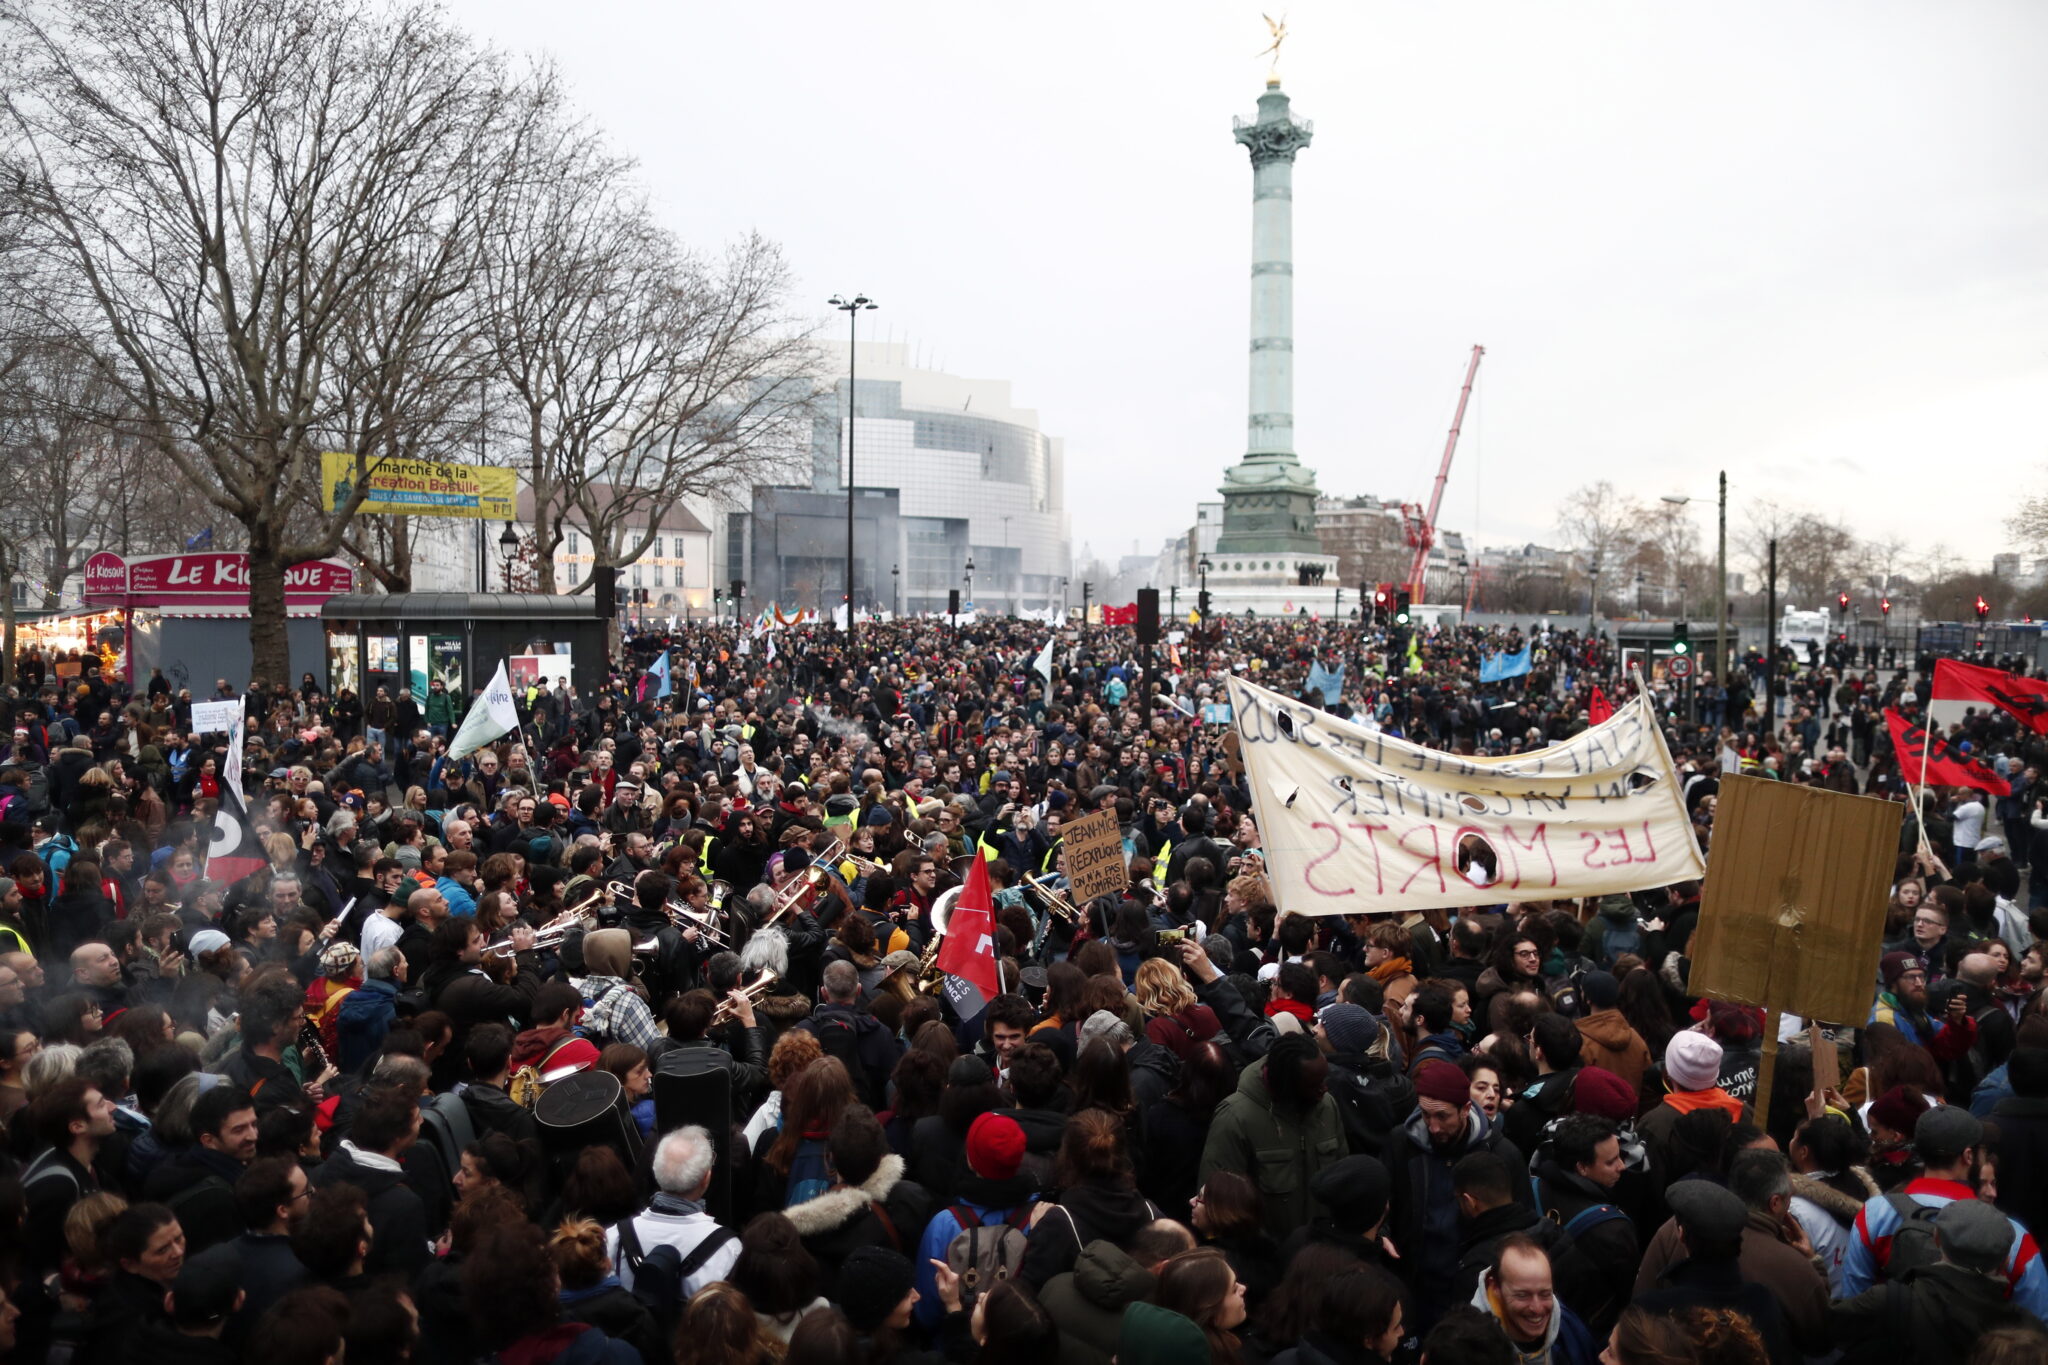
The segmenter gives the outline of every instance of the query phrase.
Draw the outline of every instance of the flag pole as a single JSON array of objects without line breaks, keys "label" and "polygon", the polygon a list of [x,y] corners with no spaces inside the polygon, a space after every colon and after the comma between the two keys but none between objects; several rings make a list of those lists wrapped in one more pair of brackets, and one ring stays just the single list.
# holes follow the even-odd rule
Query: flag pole
[{"label": "flag pole", "polygon": [[1915,796],[1916,830],[1920,850],[1928,861],[1932,862],[1932,851],[1925,832],[1924,807],[1929,756],[1934,738],[1931,729],[1932,719],[1930,711],[1923,723],[1922,761],[1920,777]]}]

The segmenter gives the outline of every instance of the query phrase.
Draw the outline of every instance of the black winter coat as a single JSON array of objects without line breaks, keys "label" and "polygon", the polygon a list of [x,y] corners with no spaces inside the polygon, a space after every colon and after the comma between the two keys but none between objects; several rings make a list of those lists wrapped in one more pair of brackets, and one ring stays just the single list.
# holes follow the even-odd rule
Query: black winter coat
[{"label": "black winter coat", "polygon": [[374,1240],[364,1268],[370,1276],[393,1271],[410,1277],[432,1260],[426,1210],[421,1198],[407,1183],[405,1173],[375,1169],[356,1163],[351,1148],[341,1147],[312,1172],[312,1185],[321,1188],[340,1183],[352,1184],[364,1190]]}]

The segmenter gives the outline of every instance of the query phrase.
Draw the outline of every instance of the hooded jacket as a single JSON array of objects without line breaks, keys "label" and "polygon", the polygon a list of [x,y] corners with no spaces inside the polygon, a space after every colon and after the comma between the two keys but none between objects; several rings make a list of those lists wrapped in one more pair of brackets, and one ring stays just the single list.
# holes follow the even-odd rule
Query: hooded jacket
[{"label": "hooded jacket", "polygon": [[1423,1111],[1418,1110],[1390,1138],[1383,1159],[1391,1180],[1388,1227],[1411,1272],[1421,1303],[1423,1321],[1433,1321],[1458,1301],[1453,1289],[1457,1273],[1459,1239],[1457,1206],[1451,1178],[1452,1167],[1468,1153],[1487,1149],[1500,1157],[1514,1175],[1516,1201],[1530,1203],[1526,1160],[1512,1142],[1491,1128],[1482,1110],[1468,1103],[1464,1134],[1443,1149],[1432,1146]]},{"label": "hooded jacket", "polygon": [[1912,1270],[1900,1279],[1832,1303],[1827,1314],[1832,1341],[1844,1350],[1842,1365],[1877,1365],[1910,1359],[1921,1365],[1964,1365],[1979,1334],[2003,1321],[2032,1321],[2006,1300],[2004,1277],[1984,1275],[1947,1262]]},{"label": "hooded jacket", "polygon": [[1058,1327],[1060,1347],[1057,1365],[1109,1365],[1116,1354],[1124,1311],[1129,1305],[1149,1299],[1157,1283],[1154,1274],[1138,1264],[1112,1242],[1097,1239],[1083,1248],[1072,1270],[1053,1277],[1040,1292],[1040,1302]]},{"label": "hooded jacket", "polygon": [[[1554,1303],[1545,1338],[1535,1346],[1525,1346],[1509,1335],[1508,1339],[1520,1365],[1596,1365],[1601,1350],[1586,1326],[1561,1299]],[[1506,1320],[1500,1306],[1482,1279],[1469,1302],[1500,1322],[1506,1335]]]},{"label": "hooded jacket", "polygon": [[395,1272],[411,1276],[432,1260],[425,1207],[419,1195],[407,1184],[404,1171],[388,1171],[356,1163],[352,1146],[341,1146],[312,1172],[312,1183],[317,1189],[344,1182],[364,1190],[374,1240],[364,1266],[367,1274]]},{"label": "hooded jacket", "polygon": [[905,1164],[902,1157],[889,1153],[862,1184],[839,1186],[783,1210],[820,1268],[819,1292],[836,1302],[839,1298],[837,1278],[840,1266],[853,1251],[864,1246],[878,1246],[910,1256],[931,1213],[931,1199],[922,1188],[904,1178]]},{"label": "hooded jacket", "polygon": [[1197,1176],[1205,1181],[1214,1170],[1228,1169],[1250,1177],[1259,1187],[1263,1198],[1265,1228],[1277,1240],[1327,1209],[1311,1197],[1309,1184],[1317,1174],[1350,1154],[1336,1100],[1326,1092],[1302,1112],[1290,1112],[1276,1105],[1270,1095],[1261,1061],[1248,1064],[1241,1073],[1237,1090],[1222,1101],[1211,1124]]},{"label": "hooded jacket", "polygon": [[[1593,1332],[1603,1335],[1610,1330],[1627,1302],[1642,1261],[1640,1238],[1634,1223],[1627,1217],[1587,1216],[1571,1237],[1578,1250],[1592,1266],[1601,1292],[1574,1305]],[[1562,1228],[1603,1205],[1619,1208],[1616,1195],[1557,1163],[1546,1149],[1538,1154],[1534,1167],[1534,1187],[1542,1192],[1541,1206],[1537,1210],[1544,1220]]]},{"label": "hooded jacket", "polygon": [[1061,1190],[1051,1201],[1056,1207],[1046,1209],[1034,1225],[1018,1273],[1035,1291],[1057,1275],[1076,1266],[1081,1250],[1091,1241],[1106,1240],[1122,1245],[1144,1225],[1160,1216],[1158,1208],[1133,1188],[1090,1183]]},{"label": "hooded jacket", "polygon": [[1640,1093],[1644,1077],[1652,1064],[1652,1056],[1644,1039],[1634,1030],[1620,1010],[1610,1008],[1592,1013],[1579,1020],[1577,1025],[1581,1036],[1581,1064],[1601,1067],[1621,1077]]},{"label": "hooded jacket", "polygon": [[1415,1112],[1417,1100],[1412,1082],[1384,1058],[1364,1053],[1331,1052],[1327,1058],[1330,1068],[1326,1087],[1336,1102],[1351,1154],[1379,1156],[1389,1136]]}]

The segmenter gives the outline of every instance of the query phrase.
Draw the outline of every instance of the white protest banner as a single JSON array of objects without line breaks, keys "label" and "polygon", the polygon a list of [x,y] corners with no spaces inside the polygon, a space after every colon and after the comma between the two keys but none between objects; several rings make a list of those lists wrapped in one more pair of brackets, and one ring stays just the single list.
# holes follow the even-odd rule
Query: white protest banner
[{"label": "white protest banner", "polygon": [[195,701],[192,705],[192,731],[203,736],[215,733],[231,736],[240,725],[243,706],[242,699],[212,701]]},{"label": "white protest banner", "polygon": [[1705,872],[1670,756],[1645,700],[1638,696],[1607,721],[1551,748],[1499,758],[1474,758],[1431,749],[1355,725],[1233,676],[1229,686],[1242,761],[1246,767],[1276,903],[1281,910],[1312,915],[1408,911],[1621,893],[1701,877]]}]

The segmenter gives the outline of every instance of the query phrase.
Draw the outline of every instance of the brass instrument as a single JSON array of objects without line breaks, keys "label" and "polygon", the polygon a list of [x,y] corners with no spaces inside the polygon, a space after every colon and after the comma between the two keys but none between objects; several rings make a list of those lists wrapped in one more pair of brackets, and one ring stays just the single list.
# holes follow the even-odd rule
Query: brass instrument
[{"label": "brass instrument", "polygon": [[840,861],[851,863],[866,878],[890,873],[889,864],[878,860],[868,858],[848,850]]},{"label": "brass instrument", "polygon": [[953,911],[964,892],[964,887],[955,887],[941,894],[934,902],[929,915],[932,936],[921,956],[913,983],[913,990],[923,994],[934,994],[942,988],[946,974],[937,969],[936,962]]},{"label": "brass instrument", "polygon": [[773,907],[763,921],[761,927],[766,928],[775,925],[787,914],[809,910],[816,902],[831,874],[827,869],[845,859],[846,849],[842,842],[835,838],[824,852],[815,856],[807,866],[795,876],[779,895]]},{"label": "brass instrument", "polygon": [[[589,907],[606,893],[601,889],[575,906],[565,910],[535,931],[534,951],[552,951],[560,948],[573,930],[589,930],[595,923],[595,917],[589,913]],[[486,945],[484,950],[485,956],[503,959],[515,958],[517,951],[508,939]]]},{"label": "brass instrument", "polygon": [[[672,899],[667,901],[664,908],[672,924],[679,930],[695,929],[718,951],[732,951],[731,945],[719,927],[716,903],[708,914],[701,914],[685,902]],[[637,903],[633,886],[621,880],[614,880],[607,885],[607,893],[616,898],[623,896],[630,903]]]},{"label": "brass instrument", "polygon": [[[764,969],[754,981],[739,988],[742,995],[752,1004],[759,1004],[779,978],[773,969]],[[729,998],[719,1002],[712,1017],[711,1026],[716,1027],[731,1021],[735,1016],[735,1009]]]},{"label": "brass instrument", "polygon": [[1027,892],[1032,894],[1049,914],[1055,915],[1076,926],[1083,921],[1082,912],[1058,889],[1050,884],[1058,874],[1048,874],[1039,878],[1025,878],[1021,884]]}]

